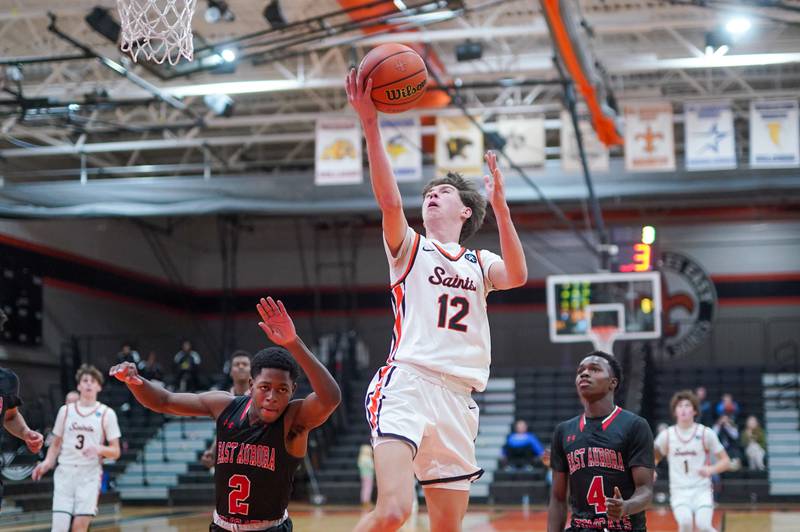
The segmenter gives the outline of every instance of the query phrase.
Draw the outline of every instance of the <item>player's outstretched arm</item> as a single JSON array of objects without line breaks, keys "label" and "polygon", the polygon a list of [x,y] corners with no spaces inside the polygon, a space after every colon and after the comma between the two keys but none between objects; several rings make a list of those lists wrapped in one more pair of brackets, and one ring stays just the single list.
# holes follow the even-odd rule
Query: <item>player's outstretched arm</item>
[{"label": "player's outstretched arm", "polygon": [[4,420],[4,426],[7,431],[16,437],[23,440],[32,453],[37,453],[41,450],[43,443],[43,437],[40,433],[29,428],[26,421],[18,408],[14,407],[7,410]]},{"label": "player's outstretched arm", "polygon": [[366,141],[370,172],[370,177],[374,195],[382,213],[383,232],[389,248],[393,255],[397,254],[406,234],[408,224],[403,211],[402,198],[381,138],[378,122],[377,111],[371,97],[372,80],[367,80],[363,87],[355,68],[352,68],[346,79],[346,90],[349,103],[359,116]]},{"label": "player's outstretched arm", "polygon": [[110,375],[125,383],[138,402],[148,409],[159,413],[183,416],[207,416],[216,419],[219,415],[230,403],[233,397],[230,393],[222,391],[211,391],[198,394],[192,393],[174,393],[167,390],[162,386],[154,384],[139,375],[137,366],[130,362],[124,362],[112,367],[109,372]]},{"label": "player's outstretched arm", "polygon": [[504,179],[502,173],[497,165],[497,154],[489,150],[485,155],[485,159],[489,168],[490,175],[484,176],[484,180],[488,201],[492,207],[497,222],[500,242],[502,260],[491,265],[488,274],[490,280],[496,289],[507,289],[520,286],[527,282],[528,273],[524,251],[510,214],[510,210],[506,200],[505,193]]},{"label": "player's outstretched arm", "polygon": [[322,424],[338,406],[341,400],[341,393],[337,383],[327,370],[310,351],[296,333],[294,323],[280,300],[276,301],[270,297],[260,300],[257,309],[262,321],[258,324],[271,341],[287,349],[299,364],[309,379],[313,392],[303,399],[293,422],[293,431],[305,432]]},{"label": "player's outstretched arm", "polygon": [[568,474],[564,472],[553,470],[553,474],[550,501],[548,507],[547,532],[563,532],[565,527],[567,516],[567,508]]}]

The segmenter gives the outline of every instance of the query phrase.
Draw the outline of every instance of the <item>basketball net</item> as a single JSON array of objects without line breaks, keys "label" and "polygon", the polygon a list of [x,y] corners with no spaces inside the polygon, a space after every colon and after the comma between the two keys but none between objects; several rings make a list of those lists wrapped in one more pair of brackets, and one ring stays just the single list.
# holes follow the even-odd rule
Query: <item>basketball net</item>
[{"label": "basketball net", "polygon": [[146,60],[161,64],[167,61],[172,65],[177,64],[182,57],[189,61],[193,60],[193,36],[191,28],[191,22],[195,9],[197,0],[116,0],[121,23],[121,51],[130,54],[135,63],[142,55]]},{"label": "basketball net", "polygon": [[613,355],[613,345],[620,329],[616,326],[594,326],[589,329],[588,335],[592,342],[595,349]]}]

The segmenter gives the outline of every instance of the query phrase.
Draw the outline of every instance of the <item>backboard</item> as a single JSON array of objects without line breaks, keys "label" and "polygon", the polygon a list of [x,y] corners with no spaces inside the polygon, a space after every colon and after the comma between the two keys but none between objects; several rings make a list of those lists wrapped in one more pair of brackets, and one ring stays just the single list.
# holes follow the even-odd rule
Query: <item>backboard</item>
[{"label": "backboard", "polygon": [[547,303],[550,341],[560,343],[590,341],[596,344],[598,335],[592,333],[592,329],[618,328],[611,340],[612,345],[614,339],[629,340],[655,339],[661,337],[661,314],[662,306],[660,272],[642,272],[638,273],[610,273],[559,275],[547,277]]}]

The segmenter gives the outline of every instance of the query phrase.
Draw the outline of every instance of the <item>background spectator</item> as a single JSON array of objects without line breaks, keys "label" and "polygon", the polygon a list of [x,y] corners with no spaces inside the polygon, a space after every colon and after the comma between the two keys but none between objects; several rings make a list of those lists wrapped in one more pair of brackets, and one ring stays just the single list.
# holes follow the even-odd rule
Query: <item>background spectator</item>
[{"label": "background spectator", "polygon": [[742,452],[739,443],[739,430],[728,415],[723,415],[717,421],[713,427],[727,453],[731,460],[731,464],[730,471],[736,471],[741,468]]},{"label": "background spectator", "polygon": [[138,351],[133,348],[131,342],[122,343],[121,349],[117,355],[117,363],[130,362],[136,365],[138,370],[140,370],[145,366]]},{"label": "background spectator", "polygon": [[142,375],[149,380],[163,385],[164,381],[164,374],[163,369],[157,359],[156,351],[150,351],[141,371]]},{"label": "background spectator", "polygon": [[739,406],[730,393],[725,393],[717,406],[716,410],[718,416],[726,416],[730,418],[731,422],[735,422],[736,417],[739,413]]},{"label": "background spectator", "polygon": [[182,342],[181,350],[177,352],[174,358],[174,364],[176,375],[176,390],[182,392],[193,392],[199,390],[199,367],[201,363],[201,358],[199,354],[192,349],[192,344],[188,339]]},{"label": "background spectator", "polygon": [[751,415],[747,418],[744,429],[741,435],[741,444],[745,451],[749,469],[754,470],[761,471],[765,470],[766,438],[764,431],[756,417]]},{"label": "background spectator", "polygon": [[370,506],[371,504],[374,480],[374,464],[372,452],[372,447],[368,444],[361,444],[357,461],[361,483],[360,501],[363,506]]},{"label": "background spectator", "polygon": [[711,402],[707,399],[707,392],[706,387],[700,386],[696,388],[695,393],[699,401],[700,409],[698,416],[699,417],[698,422],[703,425],[710,427],[714,424],[714,416]]},{"label": "background spectator", "polygon": [[506,443],[503,448],[503,454],[508,469],[517,469],[532,470],[535,459],[541,457],[544,451],[543,447],[537,437],[529,432],[527,423],[523,420],[516,420],[514,430],[507,438]]}]

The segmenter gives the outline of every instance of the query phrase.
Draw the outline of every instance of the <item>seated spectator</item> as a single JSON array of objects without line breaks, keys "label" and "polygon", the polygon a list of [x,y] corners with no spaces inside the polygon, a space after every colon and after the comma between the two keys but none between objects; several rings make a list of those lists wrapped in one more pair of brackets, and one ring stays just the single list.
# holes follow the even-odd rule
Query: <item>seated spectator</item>
[{"label": "seated spectator", "polygon": [[535,435],[528,431],[528,424],[523,420],[517,420],[515,424],[514,431],[508,435],[506,443],[503,448],[503,455],[506,469],[514,470],[519,469],[532,470],[533,466],[534,460],[542,456],[544,451],[542,445]]},{"label": "seated spectator", "polygon": [[751,415],[747,418],[744,429],[741,435],[741,445],[745,450],[745,456],[747,457],[748,469],[756,471],[765,471],[766,439],[765,433],[757,418]]},{"label": "seated spectator", "polygon": [[711,402],[707,399],[707,392],[706,387],[700,386],[696,388],[695,393],[699,401],[700,409],[698,416],[699,417],[698,422],[703,425],[710,427],[714,424],[714,416]]},{"label": "seated spectator", "polygon": [[201,358],[199,354],[192,349],[192,343],[188,340],[183,340],[181,350],[177,352],[174,358],[174,365],[176,373],[176,390],[180,392],[195,392],[200,388],[199,383],[199,369],[201,362]]},{"label": "seated spectator", "polygon": [[136,365],[138,370],[140,370],[145,366],[138,351],[133,348],[130,342],[122,343],[121,349],[117,355],[117,363],[130,362]]},{"label": "seated spectator", "polygon": [[717,416],[727,416],[733,422],[735,422],[736,417],[739,413],[739,406],[730,393],[724,393],[716,408]]},{"label": "seated spectator", "polygon": [[161,366],[157,359],[156,351],[150,351],[141,371],[142,376],[155,383],[164,384],[164,374]]},{"label": "seated spectator", "polygon": [[712,428],[718,436],[731,461],[731,465],[728,471],[736,471],[741,468],[742,452],[739,443],[739,433],[738,429],[729,416],[723,415],[717,421]]}]

